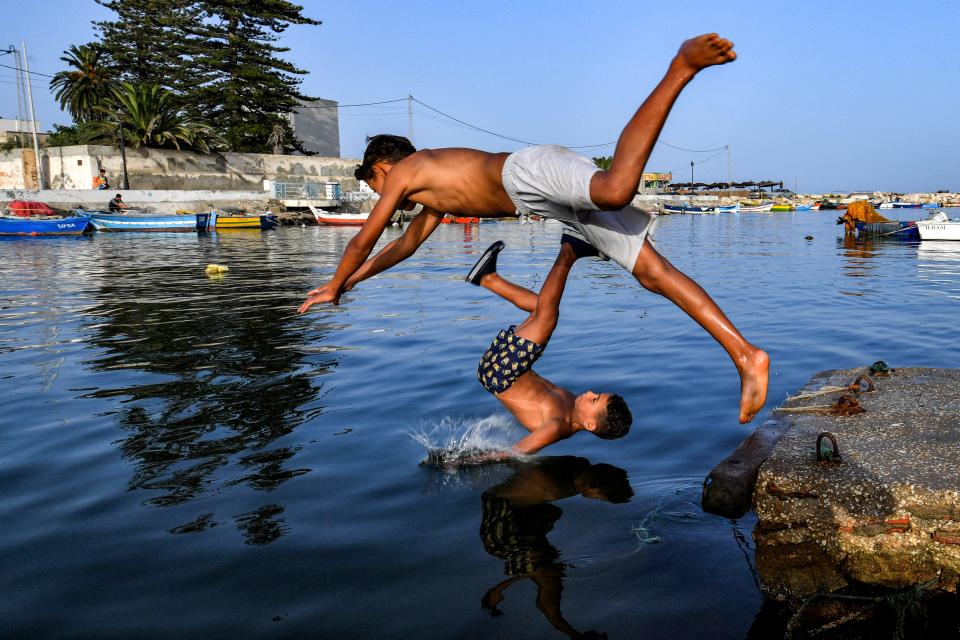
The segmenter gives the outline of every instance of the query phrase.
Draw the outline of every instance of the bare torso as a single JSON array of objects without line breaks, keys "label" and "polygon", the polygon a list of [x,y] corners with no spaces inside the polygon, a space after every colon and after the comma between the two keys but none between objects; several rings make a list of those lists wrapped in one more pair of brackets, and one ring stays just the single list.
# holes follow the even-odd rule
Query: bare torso
[{"label": "bare torso", "polygon": [[440,212],[483,217],[511,215],[515,214],[515,206],[503,188],[502,169],[508,153],[491,153],[465,148],[445,148],[434,150],[421,150],[403,160],[396,168],[402,167],[406,180],[406,199]]},{"label": "bare torso", "polygon": [[573,394],[543,378],[531,370],[518,378],[508,390],[497,395],[498,399],[528,431],[532,431],[554,418],[562,420],[568,437],[574,432],[569,420],[575,401]]}]

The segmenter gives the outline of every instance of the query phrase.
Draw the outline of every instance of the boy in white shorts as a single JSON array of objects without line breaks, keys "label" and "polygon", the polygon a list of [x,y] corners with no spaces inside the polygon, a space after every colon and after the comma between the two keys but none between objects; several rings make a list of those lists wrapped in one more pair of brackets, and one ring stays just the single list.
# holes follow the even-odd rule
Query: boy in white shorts
[{"label": "boy in white shorts", "polygon": [[[591,161],[560,147],[549,145],[533,147],[511,154],[456,148],[417,151],[405,137],[382,135],[371,138],[362,163],[354,174],[381,195],[365,224],[348,244],[331,281],[311,291],[299,309],[301,313],[320,302],[338,303],[340,295],[360,281],[394,265],[411,255],[433,231],[447,211],[466,216],[489,217],[534,213],[559,220],[579,230],[591,244],[632,273],[644,288],[669,298],[709,332],[729,354],[741,377],[740,422],[750,422],[765,404],[770,359],[765,352],[746,341],[706,292],[662,257],[647,239],[654,218],[629,204],[636,193],[646,163],[675,99],[701,69],[730,62],[737,58],[731,42],[711,33],[685,41],[669,66],[665,76],[627,124],[620,136],[609,171],[598,170]],[[368,261],[368,257],[397,209],[411,210],[417,203],[423,207],[404,233]]]}]

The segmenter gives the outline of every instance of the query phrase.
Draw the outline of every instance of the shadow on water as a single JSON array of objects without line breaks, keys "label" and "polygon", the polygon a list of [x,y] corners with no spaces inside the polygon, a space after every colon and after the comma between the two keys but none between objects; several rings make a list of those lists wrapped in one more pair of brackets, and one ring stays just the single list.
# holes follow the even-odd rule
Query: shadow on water
[{"label": "shadow on water", "polygon": [[[178,265],[154,269],[149,279],[106,279],[95,297],[102,302],[87,311],[96,321],[90,325],[90,343],[101,351],[96,358],[85,363],[96,373],[125,371],[124,385],[99,389],[85,396],[93,398],[122,398],[114,418],[125,434],[115,443],[135,467],[127,489],[149,491],[144,506],[177,505],[238,484],[269,493],[291,478],[310,472],[294,463],[300,447],[277,443],[303,423],[324,411],[316,402],[324,387],[314,379],[335,369],[338,360],[331,353],[311,354],[298,346],[306,343],[289,299],[267,268],[252,278],[233,277],[225,281],[202,279]],[[249,544],[266,544],[284,535],[283,505],[270,504],[233,517]],[[171,530],[172,534],[201,531],[217,524],[211,512]],[[310,325],[311,339],[323,340],[329,327],[315,322]]]},{"label": "shadow on water", "polygon": [[561,611],[561,598],[566,570],[573,565],[563,562],[561,552],[552,545],[547,537],[564,513],[554,502],[576,496],[616,503],[628,502],[633,495],[626,471],[608,464],[592,464],[584,458],[572,456],[542,458],[533,462],[512,463],[513,475],[482,493],[480,536],[486,552],[504,561],[504,572],[508,577],[488,589],[481,599],[482,609],[492,616],[503,615],[497,606],[504,600],[507,588],[529,579],[536,587],[536,605],[553,627],[573,638],[606,637],[605,633],[577,631],[564,617]]}]

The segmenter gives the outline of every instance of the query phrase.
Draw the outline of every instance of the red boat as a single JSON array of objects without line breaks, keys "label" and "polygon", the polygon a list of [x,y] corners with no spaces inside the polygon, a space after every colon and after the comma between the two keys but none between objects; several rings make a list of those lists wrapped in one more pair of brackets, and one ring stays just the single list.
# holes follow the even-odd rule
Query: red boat
[{"label": "red boat", "polygon": [[467,217],[455,216],[448,214],[444,216],[441,222],[445,224],[457,223],[458,224],[480,224],[480,217]]}]

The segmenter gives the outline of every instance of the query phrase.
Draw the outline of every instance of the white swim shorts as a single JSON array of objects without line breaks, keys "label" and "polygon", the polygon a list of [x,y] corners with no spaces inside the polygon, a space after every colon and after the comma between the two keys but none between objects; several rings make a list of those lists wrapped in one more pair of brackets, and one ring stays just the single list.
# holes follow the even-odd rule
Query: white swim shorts
[{"label": "white swim shorts", "polygon": [[592,161],[558,145],[541,145],[526,148],[510,155],[505,161],[502,174],[504,188],[521,214],[537,214],[560,221],[580,231],[589,242],[628,271],[632,272],[644,241],[652,232],[657,219],[656,215],[632,206],[616,211],[599,211],[590,198],[590,182],[593,175],[599,170]]}]

